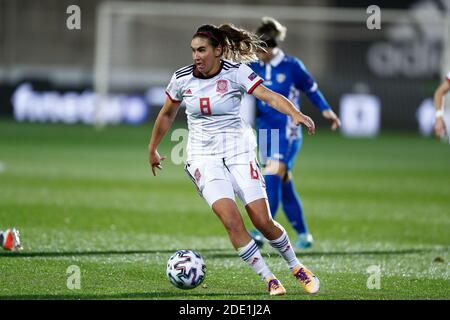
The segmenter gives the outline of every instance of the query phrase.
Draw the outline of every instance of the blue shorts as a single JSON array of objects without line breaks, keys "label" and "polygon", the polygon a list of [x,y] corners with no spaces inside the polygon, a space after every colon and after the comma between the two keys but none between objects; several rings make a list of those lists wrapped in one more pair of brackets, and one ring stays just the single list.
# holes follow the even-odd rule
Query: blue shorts
[{"label": "blue shorts", "polygon": [[280,134],[278,150],[277,151],[276,143],[274,144],[272,140],[273,136],[269,133],[263,136],[258,134],[258,143],[260,160],[265,167],[267,160],[274,160],[279,161],[286,164],[288,171],[291,171],[295,162],[296,156],[300,150],[302,145],[302,137],[297,138],[293,139],[286,139],[284,134]]}]

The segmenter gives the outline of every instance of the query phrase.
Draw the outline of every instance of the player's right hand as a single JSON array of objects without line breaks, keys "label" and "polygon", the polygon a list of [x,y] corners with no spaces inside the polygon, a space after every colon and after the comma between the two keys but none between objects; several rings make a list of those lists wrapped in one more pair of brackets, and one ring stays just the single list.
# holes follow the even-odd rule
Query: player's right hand
[{"label": "player's right hand", "polygon": [[293,117],[293,120],[297,125],[304,124],[307,128],[309,136],[315,133],[315,124],[313,120],[308,116],[300,112],[296,112]]},{"label": "player's right hand", "polygon": [[164,156],[160,156],[157,150],[151,151],[150,149],[149,154],[149,163],[150,163],[153,175],[156,176],[156,168],[159,168],[157,169],[162,170],[163,168],[161,164],[162,161],[166,159],[166,157]]}]

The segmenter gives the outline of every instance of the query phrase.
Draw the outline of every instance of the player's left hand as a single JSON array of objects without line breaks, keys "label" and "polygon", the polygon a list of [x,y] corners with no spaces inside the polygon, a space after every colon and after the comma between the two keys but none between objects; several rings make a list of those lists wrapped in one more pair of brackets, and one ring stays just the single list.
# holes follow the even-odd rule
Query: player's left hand
[{"label": "player's left hand", "polygon": [[340,119],[338,117],[334,112],[334,111],[330,109],[327,109],[322,112],[323,117],[330,121],[331,123],[331,127],[332,131],[336,131],[341,125]]}]

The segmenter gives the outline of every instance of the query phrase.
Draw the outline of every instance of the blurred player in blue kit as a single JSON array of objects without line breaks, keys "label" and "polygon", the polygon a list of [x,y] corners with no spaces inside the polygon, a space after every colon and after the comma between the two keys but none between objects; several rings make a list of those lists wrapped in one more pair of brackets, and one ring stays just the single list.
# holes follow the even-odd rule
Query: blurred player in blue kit
[{"label": "blurred player in blue kit", "polygon": [[[295,189],[292,172],[295,159],[302,146],[302,135],[301,128],[295,125],[290,117],[270,107],[263,101],[257,99],[256,122],[261,160],[265,166],[265,179],[270,209],[273,218],[281,201],[285,214],[298,235],[295,245],[298,249],[310,248],[313,243],[313,238],[309,231],[305,220],[302,203]],[[254,62],[250,66],[259,76],[265,79],[264,84],[267,88],[284,96],[294,103],[300,111],[300,91],[304,92],[312,103],[320,110],[324,118],[331,122],[331,128],[334,132],[340,125],[340,120],[331,108],[318,88],[318,85],[300,60],[294,57],[286,55],[278,46],[278,42],[284,40],[287,29],[273,18],[263,17],[261,26],[257,29],[256,34],[267,44],[266,51],[258,51],[259,62]],[[264,242],[264,238],[260,232],[253,230],[250,235],[261,247]]]}]

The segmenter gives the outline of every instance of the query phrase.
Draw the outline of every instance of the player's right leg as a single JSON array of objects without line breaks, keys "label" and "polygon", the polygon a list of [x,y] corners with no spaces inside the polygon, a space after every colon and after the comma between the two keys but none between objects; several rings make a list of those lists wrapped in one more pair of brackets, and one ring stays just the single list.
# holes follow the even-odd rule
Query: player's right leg
[{"label": "player's right leg", "polygon": [[23,249],[20,240],[20,235],[18,230],[14,228],[10,228],[12,229],[8,229],[5,231],[0,231],[0,243],[5,250],[14,251],[19,251]]}]

